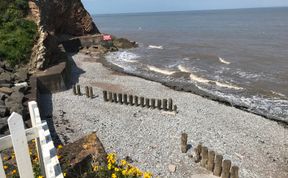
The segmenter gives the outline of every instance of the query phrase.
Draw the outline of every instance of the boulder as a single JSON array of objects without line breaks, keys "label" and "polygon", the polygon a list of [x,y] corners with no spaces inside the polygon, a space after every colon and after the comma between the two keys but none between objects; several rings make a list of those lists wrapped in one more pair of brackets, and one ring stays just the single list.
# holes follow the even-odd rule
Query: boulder
[{"label": "boulder", "polygon": [[14,90],[12,88],[4,87],[0,87],[0,93],[5,93],[3,94],[10,95]]},{"label": "boulder", "polygon": [[6,83],[10,83],[13,82],[11,81],[15,79],[14,78],[13,73],[8,72],[4,72],[0,74],[0,79],[3,83],[4,80]]},{"label": "boulder", "polygon": [[9,118],[5,117],[7,118],[0,118],[0,133],[1,135],[6,133],[8,129],[8,125],[7,120]]},{"label": "boulder", "polygon": [[8,116],[9,112],[8,113],[8,108],[6,106],[2,105],[0,105],[0,117],[3,117]]},{"label": "boulder", "polygon": [[15,112],[21,115],[23,115],[23,112],[24,108],[22,104],[24,98],[24,94],[18,91],[13,92],[5,101],[5,104],[9,110],[11,115],[12,112]]},{"label": "boulder", "polygon": [[137,42],[132,42],[124,38],[117,38],[113,40],[113,45],[118,48],[128,49],[129,48],[133,48],[139,46],[135,43]]},{"label": "boulder", "polygon": [[97,136],[95,132],[92,133],[78,140],[73,143],[70,143],[64,146],[63,147],[63,148],[58,150],[58,155],[60,155],[60,162],[62,169],[63,172],[67,172],[67,177],[72,178],[79,177],[81,176],[81,172],[85,172],[91,170],[91,167],[96,166],[106,166],[107,164],[106,157],[107,155],[103,146],[101,142]]},{"label": "boulder", "polygon": [[21,68],[17,70],[14,76],[15,80],[17,83],[24,82],[28,80],[28,72],[26,68]]}]

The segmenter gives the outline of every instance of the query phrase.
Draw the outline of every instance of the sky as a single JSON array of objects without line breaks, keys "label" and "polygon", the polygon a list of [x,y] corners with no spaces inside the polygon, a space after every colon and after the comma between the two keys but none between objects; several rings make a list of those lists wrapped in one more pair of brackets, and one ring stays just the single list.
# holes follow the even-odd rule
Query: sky
[{"label": "sky", "polygon": [[91,14],[109,14],[122,13],[145,12],[150,12],[171,11],[199,10],[218,9],[229,9],[261,7],[288,7],[288,0],[82,0],[85,7]]}]

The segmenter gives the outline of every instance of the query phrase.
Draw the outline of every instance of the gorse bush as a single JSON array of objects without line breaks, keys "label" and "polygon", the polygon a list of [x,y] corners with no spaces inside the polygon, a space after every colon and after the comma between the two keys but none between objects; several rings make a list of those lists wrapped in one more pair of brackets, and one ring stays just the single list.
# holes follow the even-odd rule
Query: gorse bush
[{"label": "gorse bush", "polygon": [[0,60],[6,60],[12,65],[14,65],[27,62],[31,52],[32,47],[36,38],[37,32],[37,25],[33,22],[24,18],[27,14],[28,10],[28,0],[15,0],[3,1],[1,0],[0,3]]}]

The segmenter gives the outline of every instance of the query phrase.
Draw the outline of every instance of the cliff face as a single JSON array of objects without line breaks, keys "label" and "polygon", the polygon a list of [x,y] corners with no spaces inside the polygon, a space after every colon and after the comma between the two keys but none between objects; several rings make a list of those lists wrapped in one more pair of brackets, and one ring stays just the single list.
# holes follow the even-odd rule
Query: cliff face
[{"label": "cliff face", "polygon": [[59,61],[59,57],[61,52],[58,48],[58,42],[57,37],[61,35],[82,36],[84,35],[100,33],[89,13],[85,9],[83,5],[80,0],[29,0],[29,5],[31,13],[31,17],[36,21],[39,27],[39,38],[36,44],[33,49],[30,65],[31,70],[43,70]]}]

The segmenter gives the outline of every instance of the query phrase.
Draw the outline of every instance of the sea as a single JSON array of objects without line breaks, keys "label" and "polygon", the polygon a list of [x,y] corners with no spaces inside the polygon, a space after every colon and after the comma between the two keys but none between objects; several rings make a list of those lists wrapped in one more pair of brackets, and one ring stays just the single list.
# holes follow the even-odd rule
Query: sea
[{"label": "sea", "polygon": [[191,92],[241,108],[253,113],[288,124],[288,8],[256,8],[254,9],[214,10],[194,11],[142,13],[120,14],[94,15],[93,18],[101,32],[129,39],[138,43],[139,47],[137,48],[108,53],[105,57],[106,62],[121,69],[126,73],[163,83],[172,83],[186,87],[182,90]]}]

